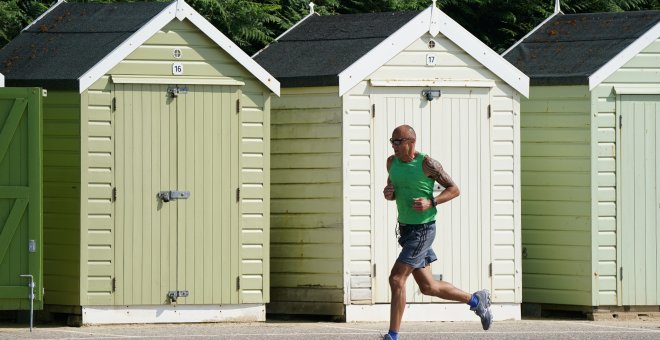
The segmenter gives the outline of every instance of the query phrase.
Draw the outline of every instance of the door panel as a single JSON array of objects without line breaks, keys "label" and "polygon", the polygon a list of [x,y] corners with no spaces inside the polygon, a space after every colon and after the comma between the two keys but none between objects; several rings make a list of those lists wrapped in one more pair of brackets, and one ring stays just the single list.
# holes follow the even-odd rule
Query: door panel
[{"label": "door panel", "polygon": [[[167,294],[171,291],[189,291],[188,297],[178,297],[176,304],[221,304],[238,303],[239,245],[238,210],[235,193],[238,186],[239,159],[238,154],[239,131],[236,111],[237,87],[187,85],[175,98],[168,95],[168,85],[157,85],[124,84],[116,86],[118,107],[116,115],[116,183],[119,195],[116,203],[117,229],[117,304],[170,304]],[[171,190],[190,192],[188,199],[176,199],[166,202],[158,198],[158,192]]]},{"label": "door panel", "polygon": [[30,305],[28,284],[30,279],[19,275],[32,275],[35,283],[34,309],[41,309],[43,301],[42,214],[42,106],[41,88],[0,88],[0,310],[30,309]]},{"label": "door panel", "polygon": [[[486,268],[490,260],[490,128],[487,116],[488,94],[486,90],[470,89],[444,89],[441,97],[430,102],[420,96],[422,88],[410,88],[405,93],[373,95],[377,110],[374,128],[375,223],[375,260],[376,264],[375,293],[376,302],[390,302],[390,294],[388,280],[389,271],[400,251],[394,232],[397,214],[395,203],[384,200],[380,192],[387,179],[386,158],[393,153],[387,141],[396,125],[408,124],[414,127],[417,134],[417,150],[428,154],[440,162],[461,189],[461,197],[439,206],[436,237],[433,248],[439,259],[430,266],[436,278],[441,274],[443,279],[466,291],[472,291],[491,286]],[[411,277],[407,285],[407,302],[433,302],[441,300],[422,295]],[[435,195],[441,190],[437,186]]]},{"label": "door panel", "polygon": [[239,274],[239,248],[238,205],[236,201],[236,189],[238,185],[238,171],[240,167],[238,153],[239,136],[238,116],[236,112],[237,88],[233,87],[189,85],[188,93],[177,98],[178,110],[187,114],[178,116],[179,135],[178,142],[178,152],[180,161],[178,165],[178,184],[179,190],[191,191],[190,199],[178,202],[178,257],[179,261],[178,282],[179,290],[190,290],[190,297],[180,299],[179,303],[199,304],[206,303],[238,303],[237,278]]},{"label": "door panel", "polygon": [[658,258],[658,242],[660,238],[658,227],[660,220],[660,194],[658,186],[658,179],[660,175],[660,159],[657,155],[660,150],[660,141],[657,136],[660,131],[660,120],[657,116],[660,112],[660,96],[631,96],[621,96],[621,118],[620,141],[621,147],[619,185],[621,193],[621,244],[619,248],[622,269],[621,292],[621,304],[626,305],[656,305],[660,303],[660,280],[658,276],[660,265]]},{"label": "door panel", "polygon": [[175,103],[167,97],[167,86],[163,85],[116,84],[117,108],[115,122],[116,135],[115,148],[115,171],[117,192],[116,210],[117,240],[116,244],[116,304],[161,304],[167,302],[166,295],[167,291],[176,289],[177,260],[176,255],[177,201],[164,203],[156,197],[159,191],[177,189],[177,112]]}]

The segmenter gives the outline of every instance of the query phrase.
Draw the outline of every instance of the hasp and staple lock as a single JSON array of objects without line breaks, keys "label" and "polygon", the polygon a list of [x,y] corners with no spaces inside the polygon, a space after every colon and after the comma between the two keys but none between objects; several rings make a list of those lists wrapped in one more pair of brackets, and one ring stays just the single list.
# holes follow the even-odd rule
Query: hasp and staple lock
[{"label": "hasp and staple lock", "polygon": [[164,202],[168,202],[173,200],[182,199],[187,199],[191,196],[189,191],[162,191],[157,194],[158,198]]},{"label": "hasp and staple lock", "polygon": [[169,291],[167,295],[171,302],[176,302],[178,297],[188,297],[189,295],[189,291],[187,290],[177,290],[173,291]]}]

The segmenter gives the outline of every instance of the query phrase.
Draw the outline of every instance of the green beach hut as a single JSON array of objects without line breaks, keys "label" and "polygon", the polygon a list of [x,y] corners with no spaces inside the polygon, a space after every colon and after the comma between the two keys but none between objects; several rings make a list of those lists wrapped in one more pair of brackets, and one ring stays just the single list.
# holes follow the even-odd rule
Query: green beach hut
[{"label": "green beach hut", "polygon": [[502,55],[530,77],[530,96],[521,103],[522,206],[523,250],[523,302],[551,305],[574,306],[589,313],[601,310],[657,310],[660,303],[660,190],[660,118],[660,11],[576,14],[565,15],[557,8],[555,13]]},{"label": "green beach hut", "polygon": [[[461,198],[441,207],[435,250],[440,259],[433,264],[433,274],[469,291],[484,287],[493,291],[494,316],[499,319],[520,319],[521,267],[519,204],[519,99],[528,92],[528,78],[441,11],[434,4],[423,11],[320,16],[313,11],[253,58],[279,79],[283,87],[282,97],[273,99],[271,134],[272,151],[271,222],[271,301],[267,307],[269,313],[334,315],[349,321],[383,321],[389,319],[389,293],[388,276],[398,252],[395,234],[396,208],[381,195],[386,181],[386,160],[392,151],[388,140],[394,127],[405,122],[416,128],[419,148],[438,159],[461,187]],[[410,320],[477,320],[465,306],[423,296],[410,279],[407,298],[409,303],[404,318]]]},{"label": "green beach hut", "polygon": [[44,302],[48,311],[81,315],[83,324],[156,322],[265,321],[265,305],[269,300],[269,224],[270,112],[271,94],[279,94],[279,83],[184,1],[120,3],[116,4],[58,2],[0,51],[0,64],[7,86],[43,86],[44,165],[43,170]]}]

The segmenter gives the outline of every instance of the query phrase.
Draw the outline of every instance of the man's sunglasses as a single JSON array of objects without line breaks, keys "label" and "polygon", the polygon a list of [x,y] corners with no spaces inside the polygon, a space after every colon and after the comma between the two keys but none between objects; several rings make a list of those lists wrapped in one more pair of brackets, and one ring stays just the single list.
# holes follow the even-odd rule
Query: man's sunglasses
[{"label": "man's sunglasses", "polygon": [[390,138],[389,140],[392,145],[396,145],[397,146],[401,145],[403,141],[408,140],[412,140],[412,138],[406,138],[394,139]]}]

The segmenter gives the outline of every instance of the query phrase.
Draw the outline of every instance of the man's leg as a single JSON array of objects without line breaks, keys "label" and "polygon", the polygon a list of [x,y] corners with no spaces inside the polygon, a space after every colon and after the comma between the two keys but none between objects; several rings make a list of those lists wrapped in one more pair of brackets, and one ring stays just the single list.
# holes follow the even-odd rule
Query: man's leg
[{"label": "man's leg", "polygon": [[415,280],[420,288],[421,292],[426,295],[435,296],[443,299],[467,303],[469,302],[472,295],[457,288],[450,283],[445,281],[434,280],[429,266],[427,267],[415,270],[412,273]]},{"label": "man's leg", "polygon": [[486,290],[479,291],[472,295],[461,290],[455,287],[450,283],[433,279],[429,265],[427,267],[413,271],[413,275],[422,293],[426,295],[435,296],[444,299],[463,302],[470,304],[470,309],[476,313],[480,317],[483,329],[488,330],[492,323],[492,314],[490,310],[490,293]]},{"label": "man's leg", "polygon": [[396,261],[389,277],[389,282],[391,289],[391,296],[390,330],[393,331],[398,332],[400,328],[402,317],[406,303],[406,295],[405,288],[406,280],[413,271],[413,267],[400,261]]}]

